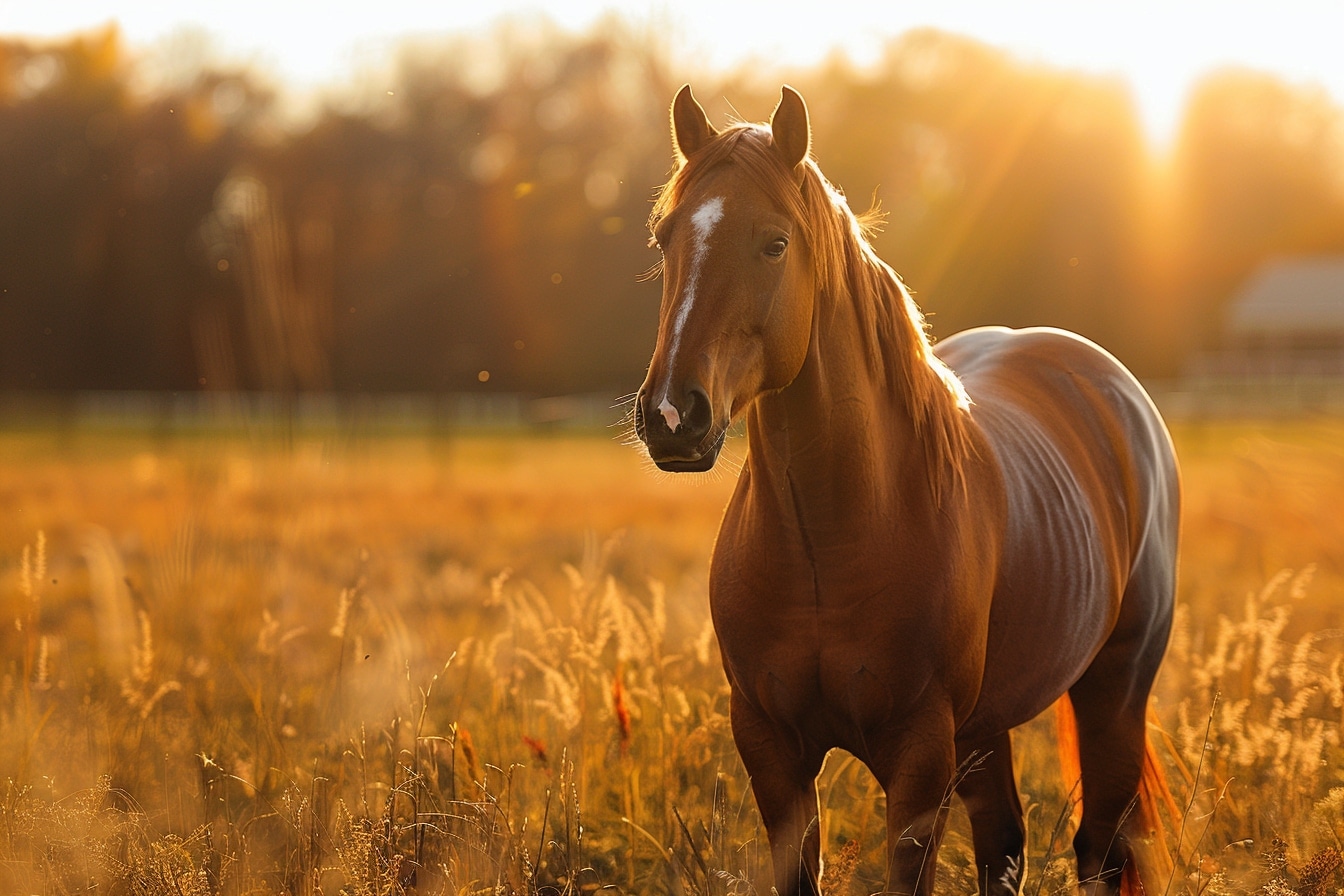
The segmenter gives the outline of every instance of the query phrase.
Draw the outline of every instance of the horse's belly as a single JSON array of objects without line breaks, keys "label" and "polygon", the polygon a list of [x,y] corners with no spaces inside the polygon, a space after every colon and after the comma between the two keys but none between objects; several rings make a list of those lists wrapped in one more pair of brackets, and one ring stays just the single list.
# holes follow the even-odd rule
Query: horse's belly
[{"label": "horse's belly", "polygon": [[1024,724],[1044,711],[1084,673],[1114,625],[1114,614],[1102,605],[1094,615],[1073,617],[1067,626],[1036,622],[1029,616],[996,625],[992,620],[980,696],[973,711],[960,728],[967,737],[978,737],[993,734]]},{"label": "horse's belly", "polygon": [[970,734],[992,734],[1025,723],[1043,711],[1081,677],[1111,633],[1118,617],[1124,583],[1112,557],[1099,546],[1103,542],[1081,522],[1045,526],[1012,544],[991,606],[983,676],[978,703],[962,727]]},{"label": "horse's belly", "polygon": [[1081,435],[1086,427],[1061,411],[1055,418],[1037,409],[1002,403],[981,413],[981,421],[991,438],[1002,476],[1006,513],[1000,568],[991,604],[984,673],[977,704],[962,727],[973,733],[993,734],[1032,719],[1061,695],[1083,674],[1115,626],[1128,573],[1130,494],[1126,474],[1109,453]]}]

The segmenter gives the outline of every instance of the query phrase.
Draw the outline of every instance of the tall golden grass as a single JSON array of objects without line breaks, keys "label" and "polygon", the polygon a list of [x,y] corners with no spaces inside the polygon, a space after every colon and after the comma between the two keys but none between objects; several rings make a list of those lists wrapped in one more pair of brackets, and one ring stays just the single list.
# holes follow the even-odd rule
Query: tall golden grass
[{"label": "tall golden grass", "polygon": [[[68,431],[0,435],[0,893],[177,894],[591,893],[605,887],[637,893],[766,894],[771,889],[764,837],[727,726],[727,693],[707,615],[707,559],[732,476],[692,479],[653,474],[634,452],[603,437],[384,438],[301,432],[292,439]],[[1178,623],[1154,702],[1154,732],[1182,810],[1164,839],[1176,865],[1166,893],[1339,893],[1344,832],[1343,668],[1344,644],[1344,424],[1183,424],[1176,432],[1187,487]],[[821,786],[828,893],[861,894],[882,887],[882,790],[852,757],[832,755]],[[1044,718],[1019,732],[1017,754],[1031,837],[1027,893],[1071,892],[1071,805],[1055,761],[1052,724]],[[940,863],[940,891],[972,892],[975,875],[965,818],[955,813]]]}]

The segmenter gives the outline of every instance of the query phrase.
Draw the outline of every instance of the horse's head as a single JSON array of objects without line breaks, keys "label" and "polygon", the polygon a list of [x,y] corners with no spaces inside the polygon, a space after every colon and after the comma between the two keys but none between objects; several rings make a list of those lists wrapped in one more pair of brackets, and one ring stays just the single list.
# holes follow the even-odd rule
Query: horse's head
[{"label": "horse's head", "polygon": [[663,255],[664,278],[657,343],[635,407],[636,432],[661,470],[702,471],[713,467],[730,423],[760,394],[787,386],[800,371],[809,345],[816,289],[814,269],[799,214],[801,185],[810,143],[808,113],[800,95],[786,86],[769,126],[736,125],[721,134],[714,129],[687,85],[676,96],[671,111],[674,146],[683,163],[659,199],[650,222],[654,238]]}]

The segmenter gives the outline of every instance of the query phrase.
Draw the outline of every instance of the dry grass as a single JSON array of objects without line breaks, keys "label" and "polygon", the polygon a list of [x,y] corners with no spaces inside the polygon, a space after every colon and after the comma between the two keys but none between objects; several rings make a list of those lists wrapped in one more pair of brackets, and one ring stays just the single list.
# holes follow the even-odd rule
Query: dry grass
[{"label": "dry grass", "polygon": [[[651,474],[632,452],[605,438],[376,438],[330,433],[292,439],[66,432],[0,435],[0,892],[210,894],[580,893],[611,885],[628,892],[769,893],[763,835],[728,733],[726,691],[706,617],[706,562],[731,477],[695,481]],[[1338,893],[1344,836],[1341,663],[1344,646],[1344,425],[1188,425],[1177,430],[1187,489],[1180,618],[1155,705],[1183,817],[1168,840],[1178,862],[1169,893]],[[829,892],[859,894],[881,887],[882,791],[855,760],[833,755],[822,783]],[[1023,792],[1031,811],[1030,893],[1070,888],[1068,798],[1056,772],[1050,723],[1037,721],[1018,738]],[[940,890],[960,893],[974,888],[965,819],[955,814],[941,867]]]}]

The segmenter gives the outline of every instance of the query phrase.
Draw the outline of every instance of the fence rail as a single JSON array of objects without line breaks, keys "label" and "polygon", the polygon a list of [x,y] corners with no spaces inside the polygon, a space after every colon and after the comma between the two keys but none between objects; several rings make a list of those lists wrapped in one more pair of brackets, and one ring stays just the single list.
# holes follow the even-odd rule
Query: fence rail
[{"label": "fence rail", "polygon": [[[615,396],[602,393],[542,397],[510,393],[380,394],[306,394],[106,391],[63,394],[37,393],[0,393],[0,429],[51,428],[116,428],[170,431],[224,431],[256,429],[329,430],[391,434],[446,434],[462,431],[600,432],[620,427],[630,407]],[[1256,378],[1203,376],[1145,384],[1163,413],[1172,420],[1240,417],[1344,416],[1344,378],[1324,377]]]},{"label": "fence rail", "polygon": [[299,430],[346,429],[405,433],[468,430],[598,431],[618,426],[628,409],[616,398],[605,393],[541,397],[516,394],[323,394],[124,392],[109,391],[65,394],[0,394],[0,428],[10,429],[49,426],[221,430],[255,427],[292,427]]}]

